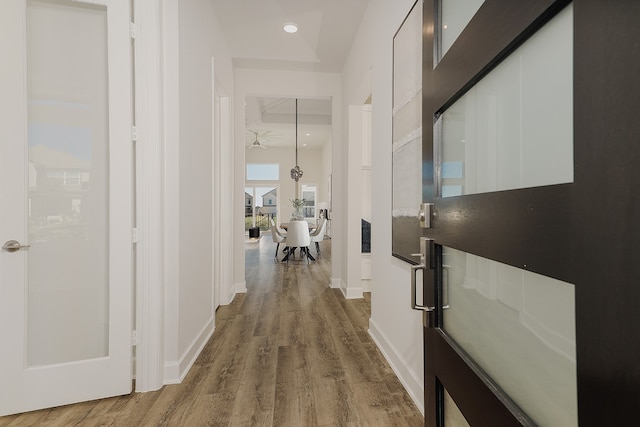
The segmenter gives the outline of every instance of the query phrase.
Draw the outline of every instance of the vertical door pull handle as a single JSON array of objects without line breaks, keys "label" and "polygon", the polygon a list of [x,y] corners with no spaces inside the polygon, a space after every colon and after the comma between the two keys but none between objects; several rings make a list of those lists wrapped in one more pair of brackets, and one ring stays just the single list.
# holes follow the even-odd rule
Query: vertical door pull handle
[{"label": "vertical door pull handle", "polygon": [[416,294],[417,294],[416,290],[417,282],[416,277],[419,270],[425,271],[427,267],[423,264],[411,266],[411,308],[415,310],[419,310],[423,311],[430,312],[434,311],[434,307],[427,307],[416,303]]}]

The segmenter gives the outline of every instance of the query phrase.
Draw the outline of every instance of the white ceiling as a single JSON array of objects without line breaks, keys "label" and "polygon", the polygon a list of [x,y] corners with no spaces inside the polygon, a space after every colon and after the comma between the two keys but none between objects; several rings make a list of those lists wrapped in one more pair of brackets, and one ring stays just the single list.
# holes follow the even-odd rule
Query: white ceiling
[{"label": "white ceiling", "polygon": [[[295,99],[283,98],[247,97],[245,108],[246,127],[245,146],[251,146],[256,137],[254,132],[258,133],[257,137],[260,144],[267,148],[274,147],[294,147],[296,139],[296,110]],[[297,132],[299,149],[320,149],[331,140],[331,99],[298,99],[298,125]]]},{"label": "white ceiling", "polygon": [[[226,37],[234,63],[236,67],[326,72],[341,72],[345,60],[367,4],[369,0],[212,0],[215,13]],[[295,22],[299,29],[297,33],[291,34],[284,32],[283,25],[288,22]]]},{"label": "white ceiling", "polygon": [[[340,73],[369,0],[212,0],[217,19],[224,32],[235,67],[243,68]],[[295,104],[293,99],[275,98],[246,98],[246,126],[245,145],[250,146],[256,138],[249,130],[258,132],[259,143],[268,147],[293,147],[295,143]],[[298,107],[298,148],[320,148],[330,140],[331,130],[331,100],[300,99]],[[289,22],[297,23],[299,31],[292,35],[284,32],[283,25]]]}]

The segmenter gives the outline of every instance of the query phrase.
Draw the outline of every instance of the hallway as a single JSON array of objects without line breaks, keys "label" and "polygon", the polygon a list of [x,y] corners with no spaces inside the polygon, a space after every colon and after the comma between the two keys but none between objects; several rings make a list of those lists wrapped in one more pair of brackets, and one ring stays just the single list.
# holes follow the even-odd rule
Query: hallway
[{"label": "hallway", "polygon": [[137,394],[0,418],[0,426],[228,426],[422,426],[424,419],[367,333],[370,314],[369,294],[362,300],[345,300],[338,289],[330,289],[330,241],[321,242],[322,255],[317,263],[292,262],[287,265],[273,263],[275,246],[268,235],[256,242],[246,243],[247,293],[237,295],[230,305],[220,307],[216,314],[216,330],[182,384],[165,386],[161,391]]}]

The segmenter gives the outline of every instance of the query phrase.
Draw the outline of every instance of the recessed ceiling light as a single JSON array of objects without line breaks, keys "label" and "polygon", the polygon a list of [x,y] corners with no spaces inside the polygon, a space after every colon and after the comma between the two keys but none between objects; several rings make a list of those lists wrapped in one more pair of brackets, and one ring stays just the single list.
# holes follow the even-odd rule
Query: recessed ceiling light
[{"label": "recessed ceiling light", "polygon": [[304,134],[307,136],[311,136],[311,134],[309,133]]},{"label": "recessed ceiling light", "polygon": [[298,31],[298,29],[297,24],[293,23],[285,23],[283,27],[284,31],[288,33],[294,33]]},{"label": "recessed ceiling light", "polygon": [[306,145],[308,144],[303,144],[304,147],[308,146]]}]

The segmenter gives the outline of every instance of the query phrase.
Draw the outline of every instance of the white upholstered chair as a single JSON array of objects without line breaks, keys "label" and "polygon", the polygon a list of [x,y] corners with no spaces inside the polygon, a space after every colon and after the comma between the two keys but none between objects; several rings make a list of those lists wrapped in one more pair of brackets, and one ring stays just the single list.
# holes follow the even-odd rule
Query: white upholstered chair
[{"label": "white upholstered chair", "polygon": [[287,235],[284,243],[290,248],[286,260],[288,261],[291,254],[295,253],[295,248],[300,248],[301,256],[306,256],[307,260],[308,261],[313,258],[309,252],[309,246],[311,242],[309,232],[309,227],[307,221],[292,221],[288,223]]},{"label": "white upholstered chair", "polygon": [[270,223],[270,226],[274,226],[279,234],[284,237],[286,237],[287,231],[279,226],[273,219],[273,218],[270,217],[269,219]]},{"label": "white upholstered chair", "polygon": [[277,257],[280,243],[284,242],[285,240],[285,236],[281,235],[278,231],[276,226],[275,225],[271,225],[271,229],[272,239],[274,243],[277,243],[276,251],[275,254],[276,259]]},{"label": "white upholstered chair", "polygon": [[326,226],[327,220],[323,218],[321,218],[316,229],[310,234],[310,238],[311,242],[315,243],[317,255],[321,253],[319,244],[324,238],[326,230]]}]

